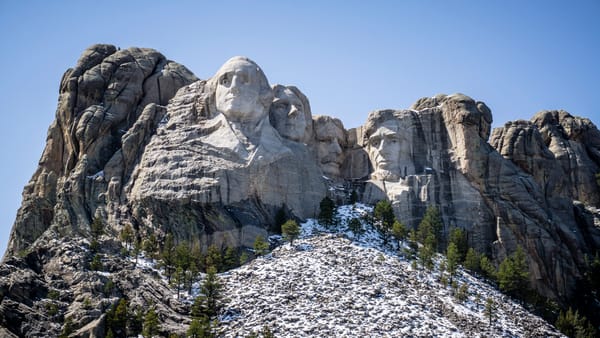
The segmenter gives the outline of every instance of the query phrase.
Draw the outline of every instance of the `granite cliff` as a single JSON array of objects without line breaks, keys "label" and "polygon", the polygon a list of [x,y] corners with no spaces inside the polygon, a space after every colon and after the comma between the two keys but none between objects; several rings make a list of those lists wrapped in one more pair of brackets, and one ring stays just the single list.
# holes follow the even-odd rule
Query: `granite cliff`
[{"label": "granite cliff", "polygon": [[[454,226],[467,230],[469,245],[490,256],[496,264],[522,246],[526,252],[531,285],[542,295],[565,303],[574,296],[577,281],[581,278],[586,256],[594,255],[600,246],[600,191],[595,177],[600,171],[600,132],[589,120],[561,111],[540,112],[529,121],[516,121],[491,131],[492,113],[486,104],[461,94],[443,95],[420,99],[408,110],[380,110],[369,113],[365,125],[348,130],[334,117],[312,115],[308,99],[294,86],[270,85],[259,65],[244,57],[231,58],[209,79],[199,80],[192,72],[151,49],[132,48],[121,50],[109,45],[94,45],[85,51],[74,68],[66,71],[61,82],[56,118],[48,130],[47,143],[37,169],[24,192],[0,271],[0,312],[5,322],[32,320],[35,324],[9,328],[14,335],[34,335],[43,333],[45,317],[36,310],[34,299],[45,296],[52,288],[70,289],[84,280],[102,284],[75,262],[63,262],[89,244],[93,219],[102,219],[107,226],[102,249],[108,255],[119,252],[118,233],[130,224],[138,238],[173,234],[176,242],[193,239],[203,246],[251,246],[257,235],[267,235],[279,210],[288,217],[303,220],[317,215],[321,199],[328,195],[339,203],[347,203],[353,190],[364,204],[390,199],[397,219],[414,228],[429,205],[439,206],[446,235]],[[122,284],[142,285],[140,303],[163,304],[165,316],[175,323],[183,311],[162,301],[151,281],[141,282],[142,276],[135,271],[122,273]],[[93,296],[92,287],[72,293],[70,300]],[[99,312],[80,320],[87,324],[102,320]],[[113,274],[123,268],[109,260]],[[63,263],[73,268],[72,274],[61,271]]]}]

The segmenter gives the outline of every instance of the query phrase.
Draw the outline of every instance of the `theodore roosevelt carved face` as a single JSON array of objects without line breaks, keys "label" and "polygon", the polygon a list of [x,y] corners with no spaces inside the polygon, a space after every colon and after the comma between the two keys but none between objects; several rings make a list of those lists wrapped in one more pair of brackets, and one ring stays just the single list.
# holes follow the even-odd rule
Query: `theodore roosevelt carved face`
[{"label": "theodore roosevelt carved face", "polygon": [[328,116],[314,116],[314,126],[317,145],[317,154],[320,166],[324,174],[331,177],[340,177],[340,168],[343,162],[343,147],[346,142],[346,135],[342,124],[340,120],[336,118],[332,118]]}]

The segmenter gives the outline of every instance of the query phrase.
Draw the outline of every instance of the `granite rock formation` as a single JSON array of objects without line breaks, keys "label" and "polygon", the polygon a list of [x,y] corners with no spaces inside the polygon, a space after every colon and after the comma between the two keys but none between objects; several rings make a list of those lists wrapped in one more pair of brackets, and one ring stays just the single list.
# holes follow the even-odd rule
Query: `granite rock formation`
[{"label": "granite rock formation", "polygon": [[[49,128],[46,145],[38,167],[25,190],[0,271],[0,315],[32,320],[35,324],[8,328],[15,335],[33,335],[56,331],[30,299],[44,296],[52,287],[73,290],[64,310],[74,312],[81,302],[84,285],[97,283],[98,274],[60,276],[61,264],[78,269],[77,262],[65,262],[70,254],[89,259],[80,249],[88,245],[92,220],[100,217],[107,225],[105,254],[118,253],[117,233],[127,224],[132,224],[137,237],[174,235],[176,241],[191,240],[206,246],[251,246],[257,235],[265,235],[274,224],[276,211],[283,210],[288,217],[300,220],[316,216],[321,199],[328,196],[345,203],[353,190],[365,204],[389,198],[398,219],[415,228],[428,205],[439,206],[447,234],[454,226],[467,229],[469,244],[499,262],[521,245],[527,254],[532,285],[539,293],[562,302],[572,297],[586,256],[594,254],[600,246],[600,194],[596,177],[600,169],[600,133],[590,121],[561,111],[540,112],[530,121],[513,121],[491,132],[492,114],[487,105],[462,94],[442,95],[420,99],[408,110],[380,110],[370,113],[364,125],[347,131],[338,118],[312,114],[308,100],[296,86],[270,85],[265,74],[254,61],[239,56],[228,60],[210,79],[200,80],[184,67],[149,49],[132,48],[121,50],[109,45],[94,45],[85,51],[74,68],[67,70],[61,82],[56,119]],[[134,268],[121,277],[147,287],[146,296],[124,294],[144,306],[149,301],[161,303],[165,313],[172,310]],[[99,310],[80,320],[95,331],[102,322]],[[127,264],[115,258],[113,274]],[[164,314],[166,321],[176,323],[180,318]]]}]

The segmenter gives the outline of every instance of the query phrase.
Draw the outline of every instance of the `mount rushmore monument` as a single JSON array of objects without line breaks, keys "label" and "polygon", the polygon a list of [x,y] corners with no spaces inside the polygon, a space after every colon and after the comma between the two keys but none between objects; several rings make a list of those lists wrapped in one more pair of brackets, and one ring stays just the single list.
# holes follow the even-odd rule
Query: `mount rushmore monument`
[{"label": "mount rushmore monument", "polygon": [[74,68],[67,70],[62,79],[56,118],[48,130],[47,143],[37,169],[23,193],[23,201],[15,221],[4,261],[26,250],[45,247],[54,238],[89,237],[92,220],[100,217],[116,233],[129,223],[140,236],[173,234],[176,240],[194,238],[206,245],[251,246],[257,235],[267,235],[277,212],[283,209],[287,217],[303,220],[318,215],[320,202],[326,195],[338,203],[348,203],[353,191],[364,204],[389,199],[397,218],[410,227],[416,227],[429,205],[439,208],[446,233],[456,226],[467,230],[469,245],[491,257],[497,263],[521,246],[526,253],[531,284],[542,294],[555,299],[572,297],[586,255],[594,255],[600,246],[600,193],[595,175],[600,172],[600,133],[590,120],[561,111],[541,111],[530,120],[513,121],[491,131],[492,113],[486,104],[461,94],[424,97],[405,110],[376,110],[367,115],[365,125],[347,130],[338,118],[313,114],[308,98],[297,87],[270,84],[263,70],[252,60],[239,56],[226,61],[213,77],[202,81],[186,68],[151,49],[132,48],[120,50],[110,45],[94,45],[85,51]]}]

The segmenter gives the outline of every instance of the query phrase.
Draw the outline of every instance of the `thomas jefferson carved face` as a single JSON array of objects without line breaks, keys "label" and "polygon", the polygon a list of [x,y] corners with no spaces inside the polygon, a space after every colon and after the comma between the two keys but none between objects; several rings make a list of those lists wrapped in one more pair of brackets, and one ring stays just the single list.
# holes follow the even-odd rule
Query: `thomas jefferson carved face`
[{"label": "thomas jefferson carved face", "polygon": [[299,92],[298,94],[290,87],[286,87],[279,85],[274,87],[274,101],[271,107],[270,113],[271,121],[273,125],[283,137],[299,142],[307,142],[310,134],[309,128],[312,124],[310,113],[301,98]]},{"label": "thomas jefferson carved face", "polygon": [[328,176],[339,177],[340,175],[340,168],[343,162],[343,150],[342,148],[345,143],[345,133],[341,121],[327,116],[317,116],[314,121],[315,134],[317,142],[317,155],[319,160],[319,164],[324,174]]},{"label": "thomas jefferson carved face", "polygon": [[224,114],[230,122],[249,123],[249,124],[256,123],[266,116],[268,104],[265,104],[266,99],[272,99],[271,90],[264,74],[254,62],[246,58],[240,57],[234,57],[226,62],[219,70],[215,76],[216,80],[215,104],[218,111]]}]

